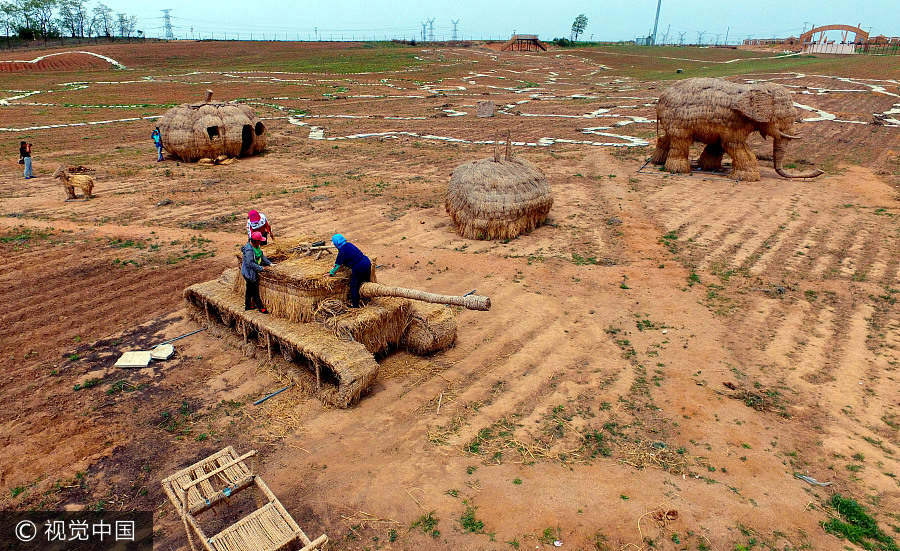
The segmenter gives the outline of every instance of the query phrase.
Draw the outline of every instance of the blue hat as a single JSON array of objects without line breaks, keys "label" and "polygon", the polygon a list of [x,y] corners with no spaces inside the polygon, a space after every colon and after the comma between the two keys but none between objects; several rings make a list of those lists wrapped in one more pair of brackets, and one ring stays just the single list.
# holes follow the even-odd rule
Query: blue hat
[{"label": "blue hat", "polygon": [[342,234],[334,234],[332,237],[332,242],[335,247],[339,249],[341,247],[347,242],[345,238]]}]

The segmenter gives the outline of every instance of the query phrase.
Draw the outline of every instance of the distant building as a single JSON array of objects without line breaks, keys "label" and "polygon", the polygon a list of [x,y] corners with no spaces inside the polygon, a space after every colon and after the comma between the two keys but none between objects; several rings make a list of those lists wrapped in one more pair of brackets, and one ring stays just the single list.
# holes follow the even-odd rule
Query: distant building
[{"label": "distant building", "polygon": [[546,46],[538,39],[537,35],[515,34],[503,46],[501,50],[504,51],[547,51]]}]

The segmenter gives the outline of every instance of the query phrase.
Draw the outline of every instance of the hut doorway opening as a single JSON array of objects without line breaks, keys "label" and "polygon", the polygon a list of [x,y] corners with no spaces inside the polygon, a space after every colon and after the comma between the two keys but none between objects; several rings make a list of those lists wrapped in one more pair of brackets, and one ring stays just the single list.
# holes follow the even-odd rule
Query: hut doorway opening
[{"label": "hut doorway opening", "polygon": [[243,125],[242,130],[242,138],[241,155],[248,153],[252,147],[253,143],[253,126],[249,125]]},{"label": "hut doorway opening", "polygon": [[261,136],[265,131],[265,127],[261,122],[257,122],[255,126],[255,132],[257,136]]},{"label": "hut doorway opening", "polygon": [[207,133],[210,140],[214,140],[220,137],[220,131],[218,126],[209,126],[211,127],[207,127]]}]

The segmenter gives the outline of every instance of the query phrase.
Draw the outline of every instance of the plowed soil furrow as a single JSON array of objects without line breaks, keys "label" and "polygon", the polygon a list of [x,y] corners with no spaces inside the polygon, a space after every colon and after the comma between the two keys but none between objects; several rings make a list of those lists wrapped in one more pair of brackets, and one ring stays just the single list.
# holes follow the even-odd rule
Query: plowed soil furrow
[{"label": "plowed soil furrow", "polygon": [[[42,305],[29,301],[23,307],[37,311],[50,307],[61,319],[67,317],[68,313],[67,308],[79,307],[78,301],[71,299],[85,295],[92,301],[100,301],[113,290],[119,292],[133,288],[139,289],[143,288],[142,281],[144,277],[155,275],[160,272],[153,270],[147,270],[142,275],[138,269],[114,267],[110,258],[107,262],[100,263],[93,259],[92,263],[83,267],[79,272],[78,277],[68,277],[63,273],[57,274],[58,281],[48,281],[44,288],[49,290],[47,299],[61,299],[64,304],[56,303],[52,300],[48,300]],[[28,319],[31,313],[23,311],[16,311],[9,319],[22,318]],[[35,295],[44,297],[43,292],[39,290]]]},{"label": "plowed soil furrow", "polygon": [[[895,253],[900,248],[900,241],[894,240],[888,240],[888,259],[881,281],[884,286],[890,287],[900,285],[900,254]],[[892,250],[895,251],[894,253],[889,252]]]},{"label": "plowed soil furrow", "polygon": [[785,267],[786,263],[797,251],[799,246],[807,237],[817,223],[819,215],[814,213],[809,213],[805,217],[801,215],[797,217],[797,225],[791,225],[793,228],[779,234],[769,250],[760,257],[755,265],[750,267],[750,272],[755,275],[765,274],[766,279],[774,280],[784,276],[786,272]]},{"label": "plowed soil furrow", "polygon": [[733,337],[732,346],[738,347],[746,353],[750,353],[750,351],[763,349],[770,339],[774,337],[776,331],[783,318],[782,303],[778,300],[770,298],[761,297],[754,300],[747,305],[745,315],[728,319]]},{"label": "plowed soil furrow", "polygon": [[[0,282],[15,279],[25,270],[39,266],[59,266],[61,270],[66,268],[66,264],[70,265],[81,266],[84,261],[91,258],[94,253],[85,251],[82,247],[70,247],[66,245],[58,245],[48,249],[43,246],[33,246],[28,249],[12,252],[9,263],[0,275]],[[71,271],[72,267],[67,269]]]},{"label": "plowed soil furrow", "polygon": [[712,243],[719,243],[706,254],[704,261],[700,265],[700,269],[706,269],[713,264],[721,264],[723,268],[741,266],[741,259],[745,257],[741,252],[756,247],[763,238],[760,234],[766,229],[767,223],[771,223],[774,215],[773,211],[781,210],[781,204],[768,204],[766,208],[752,209],[752,218],[742,217],[728,233],[716,237]]},{"label": "plowed soil furrow", "polygon": [[819,252],[814,264],[811,269],[811,276],[823,279],[834,279],[839,272],[839,266],[843,255],[852,244],[855,234],[858,230],[856,216],[848,215],[841,218],[832,225],[827,238],[823,243],[823,250]]},{"label": "plowed soil furrow", "polygon": [[812,306],[804,300],[790,305],[786,305],[782,311],[778,312],[775,321],[772,325],[773,329],[770,340],[764,339],[763,347],[768,358],[782,368],[786,367],[788,355],[794,349],[798,334],[803,334],[806,330],[804,323]]},{"label": "plowed soil furrow", "polygon": [[809,381],[819,383],[832,380],[836,391],[841,398],[841,402],[830,404],[831,414],[838,418],[841,414],[839,410],[848,405],[852,406],[854,415],[858,415],[866,410],[866,390],[868,382],[864,381],[868,365],[872,358],[865,345],[868,328],[866,319],[872,315],[872,307],[863,303],[855,308],[849,309],[841,321],[840,333],[835,331],[832,349],[840,353],[832,355],[829,350],[829,361],[826,368]]},{"label": "plowed soil furrow", "polygon": [[867,229],[866,231],[867,235],[864,243],[853,262],[855,269],[851,279],[858,281],[867,281],[870,270],[876,261],[876,256],[881,252],[884,242],[882,237],[878,231],[874,231]]},{"label": "plowed soil furrow", "polygon": [[822,370],[828,360],[828,355],[835,337],[835,324],[836,318],[834,310],[830,308],[813,308],[809,309],[801,327],[806,329],[800,331],[796,336],[798,343],[797,348],[789,354],[790,384],[803,386],[807,392],[811,392],[814,396],[818,395],[814,388],[810,388],[807,381]]},{"label": "plowed soil furrow", "polygon": [[[862,305],[856,306],[851,300],[837,306],[837,312],[833,324],[834,329],[826,353],[826,360],[818,372],[810,375],[806,379],[814,383],[824,380],[833,380],[835,371],[841,364],[848,350],[852,350],[854,354],[862,352],[864,356],[869,355],[865,349],[865,318],[859,318],[859,313],[864,310],[871,310],[870,305]],[[862,343],[857,343],[852,340],[857,335],[851,336],[851,332],[861,330],[857,325],[862,321]]]},{"label": "plowed soil furrow", "polygon": [[[568,383],[577,378],[583,378],[586,386],[588,381],[599,382],[603,377],[596,374],[577,375],[578,364],[570,360],[573,354],[586,354],[597,347],[597,339],[603,336],[596,331],[577,332],[573,337],[572,332],[564,333],[563,327],[572,327],[570,320],[560,319],[542,335],[496,366],[497,370],[505,374],[503,381],[516,389],[514,395],[495,400],[490,404],[478,409],[477,415],[468,418],[468,424],[452,442],[461,444],[471,439],[482,427],[514,414],[519,423],[527,425],[527,419],[534,411],[551,403],[555,405],[575,397],[578,393],[566,392],[567,399],[561,401],[555,393],[551,394],[552,388]],[[602,352],[609,355],[615,354],[615,348],[607,344]],[[535,358],[542,358],[542,362],[534,362]]]}]

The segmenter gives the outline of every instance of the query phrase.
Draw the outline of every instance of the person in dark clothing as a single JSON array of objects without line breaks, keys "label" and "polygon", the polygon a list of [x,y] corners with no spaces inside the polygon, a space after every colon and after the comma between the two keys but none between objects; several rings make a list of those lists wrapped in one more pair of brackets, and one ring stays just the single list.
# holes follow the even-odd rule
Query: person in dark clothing
[{"label": "person in dark clothing", "polygon": [[24,166],[24,175],[25,179],[29,179],[33,177],[32,164],[32,148],[31,144],[25,141],[21,141],[20,146],[20,161]]},{"label": "person in dark clothing", "polygon": [[371,264],[370,259],[366,256],[355,246],[346,240],[342,234],[335,234],[332,238],[332,242],[339,252],[334,267],[329,273],[333,277],[341,266],[345,266],[351,269],[350,287],[349,291],[351,304],[352,308],[359,308],[360,297],[359,292],[362,283],[370,281],[371,273]]},{"label": "person in dark clothing", "polygon": [[259,284],[258,275],[265,267],[274,265],[265,255],[261,250],[262,237],[259,232],[254,232],[251,236],[250,240],[242,247],[242,259],[241,274],[244,278],[246,283],[245,300],[245,310],[253,309],[253,303],[255,302],[260,313],[267,314],[269,313],[262,303],[259,293]]}]

